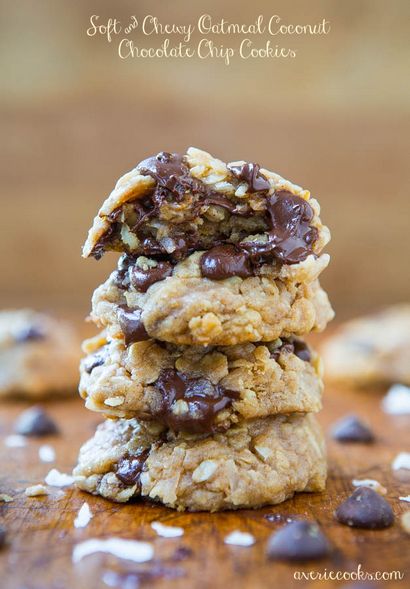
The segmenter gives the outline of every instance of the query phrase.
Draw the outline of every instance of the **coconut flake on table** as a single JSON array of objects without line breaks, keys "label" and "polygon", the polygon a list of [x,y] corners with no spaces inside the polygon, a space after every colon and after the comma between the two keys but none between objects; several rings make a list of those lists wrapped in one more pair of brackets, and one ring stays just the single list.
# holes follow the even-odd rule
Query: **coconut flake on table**
[{"label": "coconut flake on table", "polygon": [[45,482],[49,485],[55,487],[62,487],[71,485],[74,481],[74,477],[65,473],[60,473],[57,469],[53,469],[46,475]]},{"label": "coconut flake on table", "polygon": [[410,453],[406,452],[400,452],[395,458],[393,462],[392,463],[392,469],[394,470],[398,470],[403,469],[410,470]]},{"label": "coconut flake on table", "polygon": [[159,522],[151,522],[151,526],[158,535],[162,537],[171,538],[183,536],[184,532],[183,528],[165,525]]},{"label": "coconut flake on table", "polygon": [[381,494],[386,494],[387,492],[386,488],[382,485],[376,480],[372,479],[363,479],[361,480],[357,479],[353,479],[351,484],[355,487],[368,487],[372,489]]},{"label": "coconut flake on table", "polygon": [[410,495],[406,496],[403,496],[399,497],[399,500],[403,501],[408,502],[410,503]]},{"label": "coconut flake on table", "polygon": [[3,493],[1,494],[0,495],[0,502],[4,502],[6,503],[14,501],[13,497],[10,496],[10,495]]},{"label": "coconut flake on table", "polygon": [[93,515],[87,502],[84,502],[77,515],[77,516],[74,521],[74,527],[77,528],[82,528],[86,527],[91,520],[93,516]]},{"label": "coconut flake on table", "polygon": [[238,531],[234,531],[224,538],[224,543],[230,545],[234,545],[246,547],[251,546],[255,543],[255,539],[253,535],[249,533],[245,532]]},{"label": "coconut flake on table", "polygon": [[48,491],[46,487],[45,486],[41,484],[36,484],[38,485],[33,485],[26,488],[25,491],[25,495],[29,497],[36,497],[41,496],[48,495]]},{"label": "coconut flake on table", "polygon": [[381,405],[384,412],[393,415],[401,415],[410,414],[410,387],[400,384],[393,384],[388,391],[386,396],[382,400]]},{"label": "coconut flake on table", "polygon": [[7,436],[4,441],[5,445],[10,448],[18,448],[25,447],[27,444],[25,437],[21,435],[17,434],[13,434],[8,436]]},{"label": "coconut flake on table", "polygon": [[73,550],[72,557],[73,564],[79,563],[83,558],[96,553],[107,553],[122,559],[140,563],[146,562],[152,560],[154,553],[152,545],[146,542],[128,540],[112,537],[105,539],[91,539],[76,545]]},{"label": "coconut flake on table", "polygon": [[56,458],[56,454],[54,448],[50,445],[42,445],[39,449],[39,457],[42,462],[49,463],[54,462]]}]

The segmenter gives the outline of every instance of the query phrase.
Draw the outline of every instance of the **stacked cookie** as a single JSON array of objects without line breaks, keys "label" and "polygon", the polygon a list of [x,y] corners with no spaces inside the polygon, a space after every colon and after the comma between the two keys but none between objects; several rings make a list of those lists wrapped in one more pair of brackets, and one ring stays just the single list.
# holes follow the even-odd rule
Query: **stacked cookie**
[{"label": "stacked cookie", "polygon": [[84,248],[84,256],[101,257],[108,249],[123,253],[117,268],[93,295],[91,319],[103,330],[98,336],[83,343],[86,356],[81,363],[80,393],[88,408],[109,417],[82,448],[74,474],[80,488],[116,501],[126,501],[140,495],[179,509],[214,511],[279,503],[299,491],[323,491],[326,475],[324,443],[313,413],[321,409],[322,384],[319,358],[299,337],[324,328],[333,315],[326,293],[321,288],[317,278],[330,259],[322,250],[329,239],[329,232],[319,219],[319,205],[305,190],[260,167],[243,161],[226,164],[197,149],[190,148],[185,155],[161,153],[144,161],[121,178],[97,215]]}]

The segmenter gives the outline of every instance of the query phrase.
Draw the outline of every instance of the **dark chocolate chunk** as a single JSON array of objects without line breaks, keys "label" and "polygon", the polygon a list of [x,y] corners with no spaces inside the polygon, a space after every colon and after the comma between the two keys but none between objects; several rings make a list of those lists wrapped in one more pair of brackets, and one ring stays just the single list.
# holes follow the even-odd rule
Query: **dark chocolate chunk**
[{"label": "dark chocolate chunk", "polygon": [[295,562],[300,562],[314,560],[319,560],[328,557],[332,550],[329,542],[316,523],[307,521],[293,521],[283,527],[278,531],[272,535],[268,541],[267,552],[267,556],[271,559]]},{"label": "dark chocolate chunk", "polygon": [[374,441],[374,435],[372,431],[354,415],[349,415],[344,417],[334,424],[331,431],[334,439],[340,442],[352,442],[369,443]]},{"label": "dark chocolate chunk", "polygon": [[46,335],[45,330],[39,326],[33,325],[29,325],[14,335],[14,339],[16,343],[23,343],[45,339]]},{"label": "dark chocolate chunk", "polygon": [[221,245],[213,248],[202,255],[200,261],[201,272],[202,276],[210,279],[219,280],[235,276],[245,278],[253,275],[253,271],[250,262],[249,255],[244,251],[232,245]]},{"label": "dark chocolate chunk", "polygon": [[14,431],[18,434],[28,436],[38,436],[38,437],[50,435],[58,433],[58,428],[56,424],[48,414],[40,407],[34,406],[23,412],[16,421],[14,427]]},{"label": "dark chocolate chunk", "polygon": [[360,487],[353,492],[335,511],[335,517],[341,523],[348,526],[369,529],[381,529],[386,528],[392,525],[394,520],[394,515],[391,507],[387,501],[371,488],[367,487]]},{"label": "dark chocolate chunk", "polygon": [[245,181],[248,185],[248,193],[261,192],[265,192],[270,190],[270,184],[266,177],[261,173],[259,164],[255,163],[245,163],[239,166],[228,166],[232,173],[240,180]]},{"label": "dark chocolate chunk", "polygon": [[150,339],[148,334],[141,319],[141,314],[142,312],[140,308],[132,309],[124,305],[117,308],[117,315],[120,326],[124,336],[126,345],[133,343]]},{"label": "dark chocolate chunk", "polygon": [[147,460],[149,453],[149,449],[141,449],[140,451],[132,455],[127,455],[122,458],[117,465],[116,472],[117,478],[126,485],[130,486],[137,485],[137,489],[140,490],[140,477],[146,460]]},{"label": "dark chocolate chunk", "polygon": [[141,292],[146,292],[151,285],[164,279],[172,274],[172,265],[168,262],[158,262],[156,266],[146,269],[146,270],[136,266],[132,269],[130,279],[132,286],[137,290]]},{"label": "dark chocolate chunk", "polygon": [[2,526],[0,526],[0,549],[4,547],[6,543],[7,533],[6,534],[6,529]]},{"label": "dark chocolate chunk", "polygon": [[283,352],[288,353],[293,353],[303,361],[310,362],[311,358],[310,350],[306,343],[301,340],[295,339],[281,338],[281,344],[271,352],[271,357],[277,361]]},{"label": "dark chocolate chunk", "polygon": [[105,362],[105,358],[100,354],[93,354],[85,359],[83,364],[85,372],[89,374],[97,367],[103,365]]},{"label": "dark chocolate chunk", "polygon": [[[191,376],[178,372],[174,368],[161,371],[159,378],[152,384],[160,393],[159,409],[154,413],[156,419],[176,431],[183,430],[193,433],[209,433],[216,430],[214,421],[218,413],[227,407],[231,405],[232,401],[240,396],[238,392],[227,390],[219,385],[214,385],[209,379]],[[179,400],[183,400],[187,405],[187,412],[174,413],[172,410],[174,403]]]}]

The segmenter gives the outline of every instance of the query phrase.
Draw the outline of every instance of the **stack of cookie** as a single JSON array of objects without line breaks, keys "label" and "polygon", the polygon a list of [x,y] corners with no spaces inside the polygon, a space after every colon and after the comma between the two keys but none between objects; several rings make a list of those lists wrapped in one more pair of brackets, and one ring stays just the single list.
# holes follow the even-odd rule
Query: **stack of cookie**
[{"label": "stack of cookie", "polygon": [[322,383],[319,358],[299,337],[324,328],[334,314],[317,278],[330,259],[322,250],[329,239],[329,230],[320,222],[318,202],[306,191],[258,165],[241,161],[227,164],[198,149],[190,148],[185,155],[161,153],[144,161],[121,178],[97,215],[84,248],[84,256],[101,257],[108,249],[123,253],[117,268],[93,295],[91,319],[103,330],[98,336],[83,343],[86,356],[81,363],[80,393],[89,409],[103,413],[108,418],[81,450],[74,474],[80,488],[122,503],[140,495],[179,509],[214,511],[279,503],[299,491],[323,491],[326,475],[325,444],[313,414],[321,408]]}]

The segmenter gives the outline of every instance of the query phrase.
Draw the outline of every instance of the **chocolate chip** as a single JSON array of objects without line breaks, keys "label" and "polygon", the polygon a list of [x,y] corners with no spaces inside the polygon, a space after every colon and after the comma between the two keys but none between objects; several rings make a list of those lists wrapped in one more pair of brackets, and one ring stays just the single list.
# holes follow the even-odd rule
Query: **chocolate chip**
[{"label": "chocolate chip", "polygon": [[372,431],[354,415],[348,415],[336,422],[332,428],[331,432],[334,439],[340,442],[354,442],[369,443],[374,441],[374,435]]},{"label": "chocolate chip", "polygon": [[369,529],[381,529],[386,528],[392,525],[394,520],[394,515],[391,507],[387,501],[371,488],[367,487],[360,487],[353,492],[335,511],[335,517],[341,523],[348,526]]},{"label": "chocolate chip", "polygon": [[94,355],[88,357],[85,359],[83,364],[85,372],[89,374],[97,367],[102,365],[106,362],[103,356],[98,354],[92,354]]},{"label": "chocolate chip", "polygon": [[140,292],[146,292],[151,285],[164,279],[172,274],[172,265],[168,262],[158,262],[156,266],[151,268],[143,269],[137,266],[132,269],[130,280],[133,287]]},{"label": "chocolate chip", "polygon": [[2,526],[0,526],[0,549],[4,547],[6,543],[7,533],[6,534],[6,529]]},{"label": "chocolate chip", "polygon": [[45,339],[46,335],[45,330],[39,326],[34,325],[30,325],[20,331],[14,335],[14,339],[16,343],[25,343],[31,341],[35,341]]},{"label": "chocolate chip", "polygon": [[282,353],[292,353],[302,360],[308,362],[311,360],[311,355],[310,350],[306,343],[301,340],[295,339],[281,338],[280,343],[276,348],[271,351],[271,357],[277,361]]},{"label": "chocolate chip", "polygon": [[14,431],[18,434],[28,436],[38,437],[50,435],[58,433],[58,428],[56,424],[48,414],[40,407],[32,407],[22,413],[16,421],[14,427]]},{"label": "chocolate chip", "polygon": [[250,263],[249,254],[233,245],[221,245],[213,248],[202,255],[200,261],[200,267],[202,276],[210,279],[219,280],[235,276],[245,278],[253,275],[253,271]]},{"label": "chocolate chip", "polygon": [[146,331],[143,323],[141,317],[142,312],[140,308],[131,309],[125,305],[124,305],[117,308],[117,317],[122,331],[124,335],[126,345],[133,343],[150,339],[150,337]]},{"label": "chocolate chip", "polygon": [[124,456],[117,465],[116,474],[117,478],[121,480],[125,484],[129,486],[137,485],[137,489],[140,490],[140,477],[145,463],[149,454],[149,449],[142,449],[134,454]]},{"label": "chocolate chip", "polygon": [[240,180],[245,181],[248,185],[248,193],[261,192],[265,192],[270,190],[270,184],[266,177],[261,173],[259,164],[255,163],[245,163],[239,166],[228,166],[228,169]]},{"label": "chocolate chip", "polygon": [[300,562],[312,560],[319,560],[329,556],[332,550],[329,542],[316,523],[307,521],[295,521],[288,524],[272,535],[268,541],[267,552],[267,558],[292,562]]},{"label": "chocolate chip", "polygon": [[[238,392],[227,390],[219,385],[215,385],[207,378],[195,377],[179,372],[174,369],[168,369],[161,372],[159,378],[152,384],[160,393],[158,408],[154,413],[156,419],[175,431],[183,430],[192,433],[209,433],[215,430],[215,419],[219,412],[231,405],[232,401],[240,396]],[[178,400],[185,401],[186,411],[173,411]]]}]

